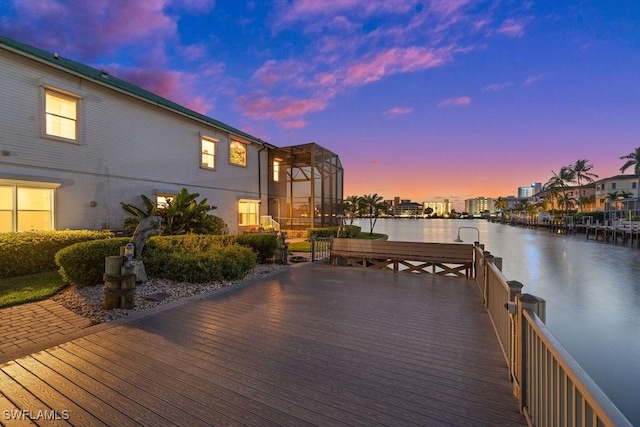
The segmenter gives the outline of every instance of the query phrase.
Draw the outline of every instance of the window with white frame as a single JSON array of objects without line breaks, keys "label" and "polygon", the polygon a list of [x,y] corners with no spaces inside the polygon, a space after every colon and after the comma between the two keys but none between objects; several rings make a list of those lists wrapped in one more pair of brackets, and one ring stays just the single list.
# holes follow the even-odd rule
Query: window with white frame
[{"label": "window with white frame", "polygon": [[45,133],[46,135],[73,141],[78,141],[78,115],[80,99],[60,92],[45,88],[44,100],[45,108]]},{"label": "window with white frame", "polygon": [[257,200],[248,200],[244,199],[239,201],[238,209],[239,213],[239,226],[254,226],[259,225],[259,212],[260,202]]},{"label": "window with white frame", "polygon": [[0,184],[0,232],[50,230],[54,230],[54,188],[46,188],[32,187],[14,184]]},{"label": "window with white frame", "polygon": [[201,137],[201,167],[209,169],[215,169],[215,163],[216,149],[217,141],[209,138]]}]

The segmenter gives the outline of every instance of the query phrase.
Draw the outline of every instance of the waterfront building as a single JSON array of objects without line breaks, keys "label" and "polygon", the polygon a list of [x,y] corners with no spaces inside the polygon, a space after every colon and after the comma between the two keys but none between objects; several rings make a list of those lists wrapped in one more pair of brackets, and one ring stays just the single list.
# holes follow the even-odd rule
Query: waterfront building
[{"label": "waterfront building", "polygon": [[623,198],[638,198],[638,175],[618,175],[602,179],[595,182],[595,196],[596,210],[605,211],[605,204],[613,199],[617,199],[619,196]]},{"label": "waterfront building", "polygon": [[444,216],[448,215],[452,212],[453,206],[452,202],[449,201],[449,199],[445,199],[442,201],[428,201],[422,203],[422,209],[426,217],[428,209],[431,209],[432,211],[431,215]]},{"label": "waterfront building", "polygon": [[473,216],[488,214],[495,211],[495,200],[492,198],[487,198],[482,196],[472,199],[465,199],[465,211],[470,215],[475,215]]},{"label": "waterfront building", "polygon": [[521,198],[527,198],[531,197],[540,192],[542,188],[542,184],[540,183],[533,183],[529,186],[525,187],[519,187],[518,190],[518,197]]},{"label": "waterfront building", "polygon": [[[154,199],[158,204],[165,203],[184,188],[217,207],[212,213],[222,218],[233,233],[259,226],[261,216],[275,214],[280,217],[286,208],[288,217],[297,215],[308,224],[331,224],[342,211],[342,167],[337,156],[314,144],[285,148],[279,148],[245,132],[168,100],[100,70],[4,37],[0,37],[0,129],[0,232],[36,230],[121,228],[126,214],[119,202],[141,206],[141,194]],[[305,153],[304,165],[290,161],[292,154]],[[295,192],[288,194],[282,189],[285,184]],[[299,200],[303,195],[307,206],[304,210]]]}]

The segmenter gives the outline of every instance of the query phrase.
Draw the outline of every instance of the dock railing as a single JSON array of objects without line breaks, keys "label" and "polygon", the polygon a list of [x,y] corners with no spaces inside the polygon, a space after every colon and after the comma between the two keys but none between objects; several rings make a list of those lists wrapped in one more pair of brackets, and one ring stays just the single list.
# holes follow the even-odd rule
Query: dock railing
[{"label": "dock railing", "polygon": [[508,366],[514,395],[518,399],[520,408],[528,423],[533,426],[631,426],[631,424],[560,343],[545,324],[546,306],[544,299],[521,293],[523,286],[519,282],[507,280],[501,270],[502,260],[490,254],[477,244],[474,251],[475,257],[476,280],[486,306]]}]

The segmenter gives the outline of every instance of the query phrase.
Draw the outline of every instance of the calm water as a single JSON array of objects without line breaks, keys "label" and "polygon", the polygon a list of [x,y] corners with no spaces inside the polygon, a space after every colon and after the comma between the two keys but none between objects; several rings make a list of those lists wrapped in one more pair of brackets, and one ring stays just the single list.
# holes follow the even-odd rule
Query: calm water
[{"label": "calm water", "polygon": [[[495,256],[503,258],[503,272],[509,280],[517,280],[524,284],[523,291],[545,299],[547,303],[547,324],[562,344],[633,424],[640,425],[640,249],[587,240],[582,234],[568,236],[492,223],[482,220],[391,220],[379,219],[374,228],[374,232],[387,234],[390,240],[411,241],[452,242],[456,237],[459,226],[476,227],[480,233],[480,242]],[[477,240],[478,233],[471,229],[461,229],[461,237],[467,244]],[[357,224],[365,231],[369,230],[369,220],[360,220]]]}]

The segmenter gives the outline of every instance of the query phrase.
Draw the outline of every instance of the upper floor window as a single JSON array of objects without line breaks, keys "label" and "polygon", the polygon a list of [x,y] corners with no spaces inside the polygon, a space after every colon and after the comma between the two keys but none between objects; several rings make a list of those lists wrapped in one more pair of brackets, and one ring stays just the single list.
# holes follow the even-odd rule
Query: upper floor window
[{"label": "upper floor window", "polygon": [[201,140],[201,168],[215,169],[216,142],[215,140],[210,139],[202,137]]},{"label": "upper floor window", "polygon": [[233,140],[232,140],[230,144],[230,155],[229,160],[231,164],[241,166],[247,166],[247,148],[246,144]]},{"label": "upper floor window", "polygon": [[611,184],[611,189],[616,189],[616,183],[615,182]]},{"label": "upper floor window", "polygon": [[637,182],[632,182],[632,189],[636,189],[637,187]]},{"label": "upper floor window", "polygon": [[276,159],[274,160],[273,161],[273,181],[275,182],[279,182],[280,178],[280,160]]},{"label": "upper floor window", "polygon": [[79,99],[68,95],[45,88],[45,134],[47,135],[74,141],[78,141],[78,115]]}]

